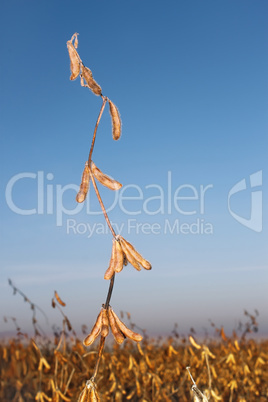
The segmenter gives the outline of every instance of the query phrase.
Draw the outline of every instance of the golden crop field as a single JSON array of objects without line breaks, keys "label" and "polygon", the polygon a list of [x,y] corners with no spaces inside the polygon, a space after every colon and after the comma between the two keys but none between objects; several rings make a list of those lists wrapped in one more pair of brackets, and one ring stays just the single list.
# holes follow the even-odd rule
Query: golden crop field
[{"label": "golden crop field", "polygon": [[[197,388],[211,401],[256,401],[263,402],[268,400],[268,341],[245,340],[235,336],[227,338],[222,329],[218,340],[210,340],[203,345],[195,342],[193,337],[183,338],[174,336],[165,340],[144,338],[143,342],[136,344],[128,339],[120,346],[115,343],[110,348],[106,347],[102,356],[96,383],[98,395],[101,401],[148,401],[198,401],[202,398],[191,391],[192,383],[187,367],[189,367]],[[97,346],[86,349],[80,339],[72,332],[67,336],[67,329],[60,334],[55,334],[54,339],[50,340],[37,336],[34,341],[19,333],[16,338],[1,342],[0,349],[1,373],[0,400],[4,402],[43,401],[77,401],[81,392],[92,375],[96,358]]]}]

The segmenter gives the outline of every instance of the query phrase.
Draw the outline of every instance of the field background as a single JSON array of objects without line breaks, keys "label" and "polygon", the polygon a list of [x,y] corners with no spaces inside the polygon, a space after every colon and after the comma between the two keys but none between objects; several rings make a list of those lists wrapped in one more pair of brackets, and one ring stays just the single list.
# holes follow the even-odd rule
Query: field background
[{"label": "field background", "polygon": [[[195,395],[190,391],[192,384],[186,367],[190,366],[192,375],[198,388],[212,401],[256,401],[265,402],[268,396],[267,379],[268,351],[268,342],[242,339],[234,335],[228,339],[221,328],[220,339],[212,340],[207,339],[196,348],[190,342],[176,334],[166,339],[145,339],[138,346],[127,340],[123,346],[114,345],[106,348],[102,357],[97,382],[97,390],[103,401],[141,401],[145,402],[158,401],[190,401]],[[80,339],[73,334],[66,340],[65,336],[58,334],[53,340],[26,340],[22,335],[0,344],[1,371],[0,396],[2,401],[76,401],[85,386],[87,380],[92,376],[97,352],[95,346],[86,351]]]}]

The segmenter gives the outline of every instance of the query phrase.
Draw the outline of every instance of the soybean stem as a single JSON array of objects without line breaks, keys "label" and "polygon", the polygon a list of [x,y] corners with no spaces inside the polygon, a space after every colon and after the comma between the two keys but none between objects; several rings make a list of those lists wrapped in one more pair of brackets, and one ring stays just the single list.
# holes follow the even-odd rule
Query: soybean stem
[{"label": "soybean stem", "polygon": [[[93,382],[95,379],[96,375],[97,375],[100,362],[106,338],[102,336],[101,337],[101,338],[99,346],[97,361],[96,361],[93,375],[91,379]],[[114,283],[115,278],[115,274],[114,274],[111,279],[107,296],[104,308],[107,309],[109,308],[109,305],[112,294]]]},{"label": "soybean stem", "polygon": [[[90,150],[88,160],[88,164],[90,172],[90,177],[97,197],[107,224],[113,236],[116,237],[116,234],[113,228],[109,219],[104,205],[97,186],[93,175],[91,171],[91,159],[94,147],[98,126],[102,115],[107,101],[107,97],[102,96],[103,102],[99,114],[95,127],[94,131]],[[105,337],[101,336],[99,347],[97,360],[95,364],[94,372],[91,380],[94,381],[97,375],[102,354],[105,342]],[[115,273],[110,281],[110,283],[108,292],[104,308],[107,309],[109,308],[109,305],[112,294],[114,283],[115,277]]]},{"label": "soybean stem", "polygon": [[95,142],[96,136],[97,131],[99,123],[105,107],[105,105],[107,101],[107,97],[102,97],[103,101],[99,114],[95,127],[92,140],[91,146],[88,159],[88,165],[90,168],[90,164],[93,150]]},{"label": "soybean stem", "polygon": [[109,219],[104,205],[99,192],[93,175],[90,168],[90,177],[92,181],[93,186],[97,196],[99,202],[103,212],[105,219],[110,230],[111,231],[113,236],[116,237],[116,235],[113,229]]}]

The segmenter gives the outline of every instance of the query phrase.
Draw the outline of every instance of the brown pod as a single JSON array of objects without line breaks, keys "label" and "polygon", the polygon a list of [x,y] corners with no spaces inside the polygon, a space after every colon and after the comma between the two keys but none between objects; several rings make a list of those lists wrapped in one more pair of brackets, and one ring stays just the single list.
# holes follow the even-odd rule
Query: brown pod
[{"label": "brown pod", "polygon": [[128,261],[125,254],[124,255],[124,259],[123,263],[124,261],[124,266],[127,266],[128,265]]},{"label": "brown pod", "polygon": [[124,254],[121,246],[119,242],[120,241],[114,240],[115,244],[115,265],[114,269],[117,273],[121,272],[124,266]]},{"label": "brown pod", "polygon": [[54,293],[56,299],[60,305],[64,307],[65,306],[67,305],[62,301],[57,292],[56,290]]},{"label": "brown pod", "polygon": [[72,329],[71,323],[70,322],[68,318],[66,316],[65,319],[67,326],[68,330],[71,331]]},{"label": "brown pod", "polygon": [[118,344],[122,344],[125,338],[125,336],[118,327],[115,320],[114,316],[110,307],[109,307],[108,311],[108,315],[110,327],[112,331],[115,340]]},{"label": "brown pod", "polygon": [[77,33],[73,35],[75,35],[75,37],[74,46],[76,50],[78,47],[78,33]]},{"label": "brown pod", "polygon": [[94,389],[92,389],[90,394],[89,397],[89,402],[99,402],[101,401],[99,396],[98,395],[96,390]]},{"label": "brown pod", "polygon": [[93,343],[100,333],[101,332],[102,322],[102,318],[103,310],[102,308],[93,327],[90,334],[85,338],[83,342],[85,346],[89,346]]},{"label": "brown pod", "polygon": [[33,345],[36,350],[40,353],[40,350],[33,339],[31,338],[32,345]]},{"label": "brown pod", "polygon": [[144,269],[149,270],[152,268],[151,264],[140,255],[130,243],[120,236],[120,241],[123,246],[124,243],[125,249],[126,249],[130,252],[135,259]]},{"label": "brown pod", "polygon": [[118,109],[117,108],[114,103],[110,100],[108,100],[109,102],[109,108],[111,116],[112,124],[112,132],[113,138],[114,140],[118,140],[120,138],[121,134],[121,121]]},{"label": "brown pod", "polygon": [[82,86],[85,86],[89,88],[94,94],[99,96],[102,94],[102,90],[101,88],[94,79],[91,70],[83,65],[82,64],[81,71],[81,75],[84,79],[86,82],[86,84],[82,83],[84,84],[81,83]]},{"label": "brown pod", "polygon": [[88,388],[86,386],[80,394],[79,399],[78,397],[78,402],[100,402],[100,399],[95,388]]},{"label": "brown pod", "polygon": [[119,328],[124,335],[130,339],[134,340],[132,341],[140,342],[143,338],[141,335],[129,329],[119,318],[113,310],[112,309],[112,313],[114,317],[116,323]]},{"label": "brown pod", "polygon": [[80,75],[80,83],[82,87],[85,87],[86,85],[84,79],[82,75]]},{"label": "brown pod", "polygon": [[79,204],[80,203],[84,202],[84,201],[86,197],[86,193],[85,193],[81,191],[80,191],[77,193],[76,200]]},{"label": "brown pod", "polygon": [[200,346],[190,334],[189,339],[190,343],[197,349],[201,349],[201,344]]},{"label": "brown pod", "polygon": [[88,165],[88,163],[86,162],[84,170],[82,176],[79,192],[77,193],[76,200],[79,203],[83,202],[85,199],[87,195],[89,189],[90,175],[90,171]]},{"label": "brown pod", "polygon": [[[76,47],[77,49],[78,44],[77,35],[79,34],[74,34],[71,39],[71,40],[67,42],[67,48],[69,53],[70,61],[70,67],[71,73],[70,80],[75,80],[78,76],[80,72],[80,66],[81,60],[75,48]],[[75,47],[74,47],[72,42],[74,37],[76,38],[75,41]]]},{"label": "brown pod", "polygon": [[107,309],[103,309],[102,319],[102,323],[101,336],[106,337],[108,336],[109,332],[109,322],[108,318]]},{"label": "brown pod", "polygon": [[77,402],[88,402],[88,389],[85,387],[80,394]]},{"label": "brown pod", "polygon": [[[129,263],[136,269],[139,271],[141,271],[141,268],[138,262],[137,261],[129,251],[125,244],[122,240],[122,238],[120,235],[119,239],[124,255]],[[124,263],[126,266],[125,262],[124,260]]]},{"label": "brown pod", "polygon": [[109,280],[111,279],[115,272],[115,249],[116,245],[115,244],[115,240],[113,239],[112,253],[111,256],[109,266],[105,273],[104,278],[104,279]]},{"label": "brown pod", "polygon": [[122,184],[117,181],[112,179],[101,171],[101,170],[97,168],[93,161],[91,161],[91,169],[94,176],[101,184],[112,190],[119,190],[122,186]]}]

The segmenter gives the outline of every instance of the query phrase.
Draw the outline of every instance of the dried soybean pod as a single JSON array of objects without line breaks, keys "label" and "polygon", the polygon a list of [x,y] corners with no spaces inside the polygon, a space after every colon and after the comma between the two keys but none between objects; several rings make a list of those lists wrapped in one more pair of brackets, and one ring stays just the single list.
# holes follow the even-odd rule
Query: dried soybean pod
[{"label": "dried soybean pod", "polygon": [[77,33],[73,35],[75,35],[75,37],[74,46],[76,50],[78,47],[78,33]]},{"label": "dried soybean pod", "polygon": [[113,138],[114,140],[118,140],[120,138],[121,134],[121,121],[118,109],[117,108],[114,103],[110,100],[108,100],[109,102],[109,108],[111,116],[112,124],[112,132]]},{"label": "dried soybean pod", "polygon": [[101,170],[97,168],[93,161],[91,161],[91,169],[94,176],[101,184],[112,190],[117,190],[121,188],[122,186],[122,184],[117,181],[112,179],[102,172],[101,171]]},{"label": "dried soybean pod", "polygon": [[[78,76],[80,72],[80,68],[81,60],[78,54],[78,53],[72,43],[73,37],[78,34],[74,34],[70,41],[67,42],[67,48],[69,53],[70,61],[70,67],[71,73],[70,80],[75,80]],[[77,35],[76,38],[75,44],[78,43],[77,40]]]},{"label": "dried soybean pod", "polygon": [[140,255],[130,243],[120,236],[120,240],[122,245],[123,243],[125,247],[132,255],[137,261],[140,265],[142,265],[144,269],[149,270],[152,268],[151,264]]},{"label": "dried soybean pod", "polygon": [[89,188],[90,173],[88,165],[88,163],[86,162],[84,170],[82,176],[79,192],[77,193],[76,200],[79,203],[83,202],[85,199],[87,195]]},{"label": "dried soybean pod", "polygon": [[106,337],[108,336],[109,332],[109,322],[108,318],[107,309],[103,309],[102,319],[102,323],[101,336]]},{"label": "dried soybean pod", "polygon": [[59,304],[64,307],[65,306],[67,305],[62,301],[57,292],[58,291],[54,291],[54,295]]},{"label": "dried soybean pod", "polygon": [[137,261],[129,251],[126,247],[124,243],[122,242],[120,237],[120,242],[124,255],[125,255],[127,260],[133,267],[139,271],[141,271],[141,268],[138,262]]},{"label": "dried soybean pod", "polygon": [[111,256],[109,266],[105,273],[104,278],[104,279],[109,280],[111,279],[114,274],[115,270],[115,240],[113,239],[112,253]]},{"label": "dried soybean pod", "polygon": [[115,319],[113,315],[110,306],[108,309],[108,315],[110,327],[111,329],[115,340],[118,344],[122,344],[125,338],[125,336],[118,327],[116,323]]},{"label": "dried soybean pod", "polygon": [[93,327],[89,335],[85,338],[83,342],[85,346],[90,346],[95,340],[97,338],[101,331],[102,323],[102,318],[103,310],[102,308]]},{"label": "dried soybean pod", "polygon": [[99,402],[101,401],[99,396],[98,396],[97,392],[95,388],[93,388],[90,393],[89,397],[89,401],[92,402]]},{"label": "dried soybean pod", "polygon": [[197,349],[201,349],[201,344],[200,346],[190,334],[189,339],[190,343]]},{"label": "dried soybean pod", "polygon": [[134,340],[132,341],[140,342],[143,338],[141,335],[129,329],[119,318],[113,310],[112,309],[112,313],[114,317],[116,323],[119,328],[124,335],[130,339]]},{"label": "dried soybean pod", "polygon": [[80,83],[82,87],[86,86],[84,79],[82,75],[80,75]]},{"label": "dried soybean pod", "polygon": [[124,261],[124,266],[127,266],[128,265],[128,261],[125,254],[124,255],[124,259],[123,263]]},{"label": "dried soybean pod", "polygon": [[96,390],[96,386],[94,382],[90,380],[88,380],[83,390],[80,394],[79,399],[78,397],[78,402],[100,402],[100,399],[98,395]]},{"label": "dried soybean pod", "polygon": [[84,388],[82,392],[80,394],[77,402],[88,402],[88,389],[86,388]]},{"label": "dried soybean pod", "polygon": [[115,240],[115,265],[114,269],[117,273],[121,272],[124,266],[124,254],[121,246],[119,242],[120,241]]},{"label": "dried soybean pod", "polygon": [[36,344],[34,340],[31,338],[31,342],[35,349],[36,350],[40,353],[40,349],[39,348]]},{"label": "dried soybean pod", "polygon": [[102,94],[102,90],[101,88],[94,79],[91,70],[83,65],[82,64],[81,71],[81,76],[83,77],[86,82],[86,84],[82,83],[84,84],[81,83],[81,85],[89,88],[95,95],[99,96]]}]

